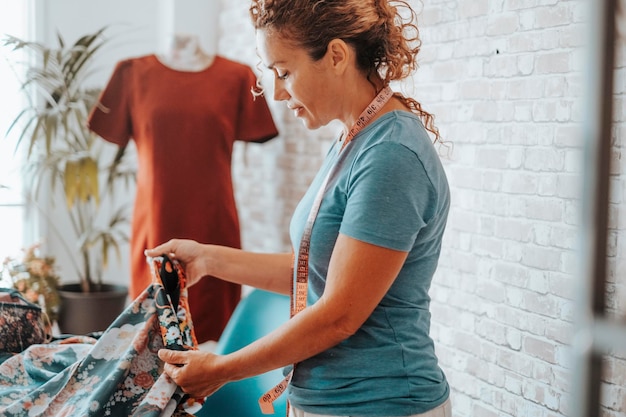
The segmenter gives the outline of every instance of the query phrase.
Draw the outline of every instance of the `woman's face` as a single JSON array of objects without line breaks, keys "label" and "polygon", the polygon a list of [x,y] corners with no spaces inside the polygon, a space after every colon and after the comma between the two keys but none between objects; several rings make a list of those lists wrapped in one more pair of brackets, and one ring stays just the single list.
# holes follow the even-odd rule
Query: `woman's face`
[{"label": "woman's face", "polygon": [[332,82],[334,81],[329,66],[328,54],[318,61],[313,61],[305,50],[295,46],[276,33],[268,33],[264,30],[257,30],[257,50],[262,62],[274,73],[274,99],[278,101],[285,101],[296,117],[301,119],[307,128],[315,129],[325,125],[337,117],[337,92],[334,88]]}]

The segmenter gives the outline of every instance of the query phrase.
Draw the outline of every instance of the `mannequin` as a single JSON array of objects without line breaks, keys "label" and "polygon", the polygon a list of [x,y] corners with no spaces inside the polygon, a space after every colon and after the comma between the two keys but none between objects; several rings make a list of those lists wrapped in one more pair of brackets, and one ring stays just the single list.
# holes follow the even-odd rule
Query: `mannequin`
[{"label": "mannequin", "polygon": [[173,69],[181,71],[197,72],[208,68],[214,60],[214,56],[206,53],[201,48],[199,39],[197,35],[180,33],[172,35],[169,49],[156,57],[165,65]]},{"label": "mannequin", "polygon": [[[137,186],[131,232],[130,278],[129,295],[135,299],[151,282],[151,275],[143,251],[174,238],[183,238],[241,248],[240,233],[231,174],[232,149],[235,141],[262,143],[275,137],[278,133],[265,99],[252,96],[251,89],[257,81],[253,71],[248,66],[205,51],[210,50],[204,33],[175,31],[170,37],[169,46],[161,53],[126,59],[118,63],[96,106],[92,110],[89,117],[89,128],[105,139],[120,146],[126,146],[131,139],[135,142],[138,157]],[[241,286],[217,279],[206,279],[189,289],[189,302],[196,335],[199,343],[217,340],[241,297]],[[187,3],[177,0],[177,7]]]},{"label": "mannequin", "polygon": [[157,0],[158,10],[157,17],[159,30],[157,34],[158,50],[158,58],[167,66],[184,71],[199,71],[209,66],[212,59],[217,54],[219,26],[219,17],[221,9],[221,2],[213,0]]}]

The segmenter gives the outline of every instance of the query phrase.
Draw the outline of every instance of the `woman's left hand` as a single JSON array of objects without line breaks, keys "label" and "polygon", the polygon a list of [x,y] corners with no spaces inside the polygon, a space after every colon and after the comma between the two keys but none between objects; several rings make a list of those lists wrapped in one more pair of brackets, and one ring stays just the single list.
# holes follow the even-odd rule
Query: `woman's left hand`
[{"label": "woman's left hand", "polygon": [[183,391],[195,398],[204,398],[214,393],[229,380],[219,378],[216,367],[219,356],[209,352],[193,351],[177,351],[165,349],[161,349],[158,353],[159,358],[165,362],[164,372],[173,379],[176,384],[181,387]]}]

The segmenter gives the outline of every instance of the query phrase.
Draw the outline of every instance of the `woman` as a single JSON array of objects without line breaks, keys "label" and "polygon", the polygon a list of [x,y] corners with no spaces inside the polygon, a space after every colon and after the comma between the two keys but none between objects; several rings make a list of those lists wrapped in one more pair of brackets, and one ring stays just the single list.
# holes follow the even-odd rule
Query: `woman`
[{"label": "woman", "polygon": [[[292,416],[450,416],[449,387],[437,360],[429,333],[430,320],[428,291],[437,264],[449,206],[449,191],[445,174],[427,130],[440,139],[431,116],[414,100],[389,91],[388,82],[405,78],[415,69],[419,43],[414,11],[403,1],[371,0],[254,0],[250,9],[257,36],[257,49],[263,63],[274,73],[275,99],[283,101],[308,128],[315,129],[337,119],[344,125],[343,134],[331,148],[319,172],[293,215],[290,232],[295,254],[261,254],[176,239],[146,252],[149,257],[171,252],[185,267],[191,285],[206,275],[289,295],[296,281],[308,278],[308,306],[271,334],[234,353],[221,356],[203,352],[160,351],[160,356],[167,364],[164,370],[187,392],[196,396],[208,396],[226,383],[297,363],[288,390]],[[324,190],[319,208],[314,201],[320,188]],[[312,230],[306,226],[310,213],[315,222]]]}]

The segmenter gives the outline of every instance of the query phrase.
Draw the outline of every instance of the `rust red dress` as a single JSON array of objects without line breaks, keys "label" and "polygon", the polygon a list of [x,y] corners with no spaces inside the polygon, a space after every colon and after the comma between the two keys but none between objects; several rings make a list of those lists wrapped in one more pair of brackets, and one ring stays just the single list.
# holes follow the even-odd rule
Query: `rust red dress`
[{"label": "rust red dress", "polygon": [[[137,185],[132,223],[130,296],[134,299],[152,282],[143,249],[153,247],[172,238],[183,238],[240,248],[240,233],[231,175],[232,148],[235,140],[263,142],[275,137],[278,133],[264,97],[254,98],[250,92],[257,79],[249,66],[217,56],[208,68],[199,72],[177,71],[162,64],[154,54],[119,62],[89,117],[89,128],[106,140],[121,146],[126,145],[131,139],[135,141],[138,160]],[[189,301],[198,341],[217,340],[241,296],[241,286],[214,279],[204,279],[189,289]]]}]

